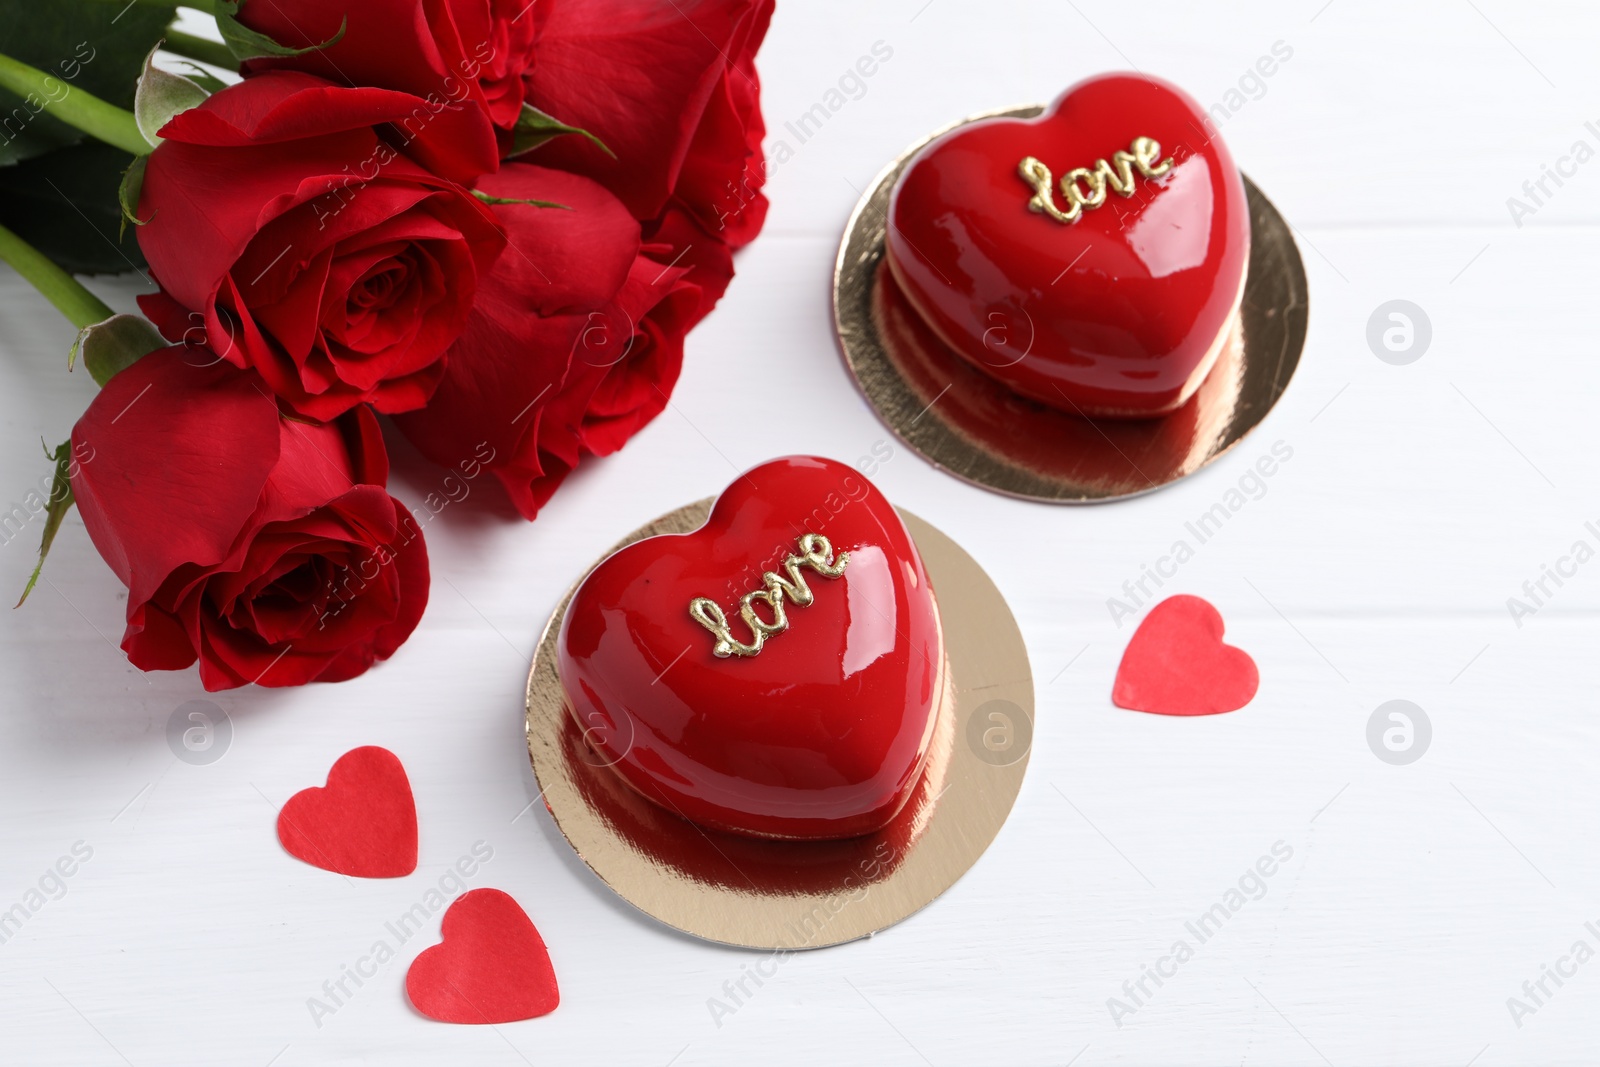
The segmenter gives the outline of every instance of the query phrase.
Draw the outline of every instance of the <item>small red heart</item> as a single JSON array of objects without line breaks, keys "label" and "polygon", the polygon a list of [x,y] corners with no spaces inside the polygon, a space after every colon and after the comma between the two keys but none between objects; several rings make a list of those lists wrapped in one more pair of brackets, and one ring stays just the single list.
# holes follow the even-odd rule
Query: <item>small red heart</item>
[{"label": "small red heart", "polygon": [[311,787],[298,792],[283,805],[277,824],[279,840],[287,851],[308,864],[340,874],[374,878],[402,877],[413,872],[417,864],[417,817],[410,784],[402,764],[392,752],[380,747],[364,746],[344,754],[330,769],[325,787]]},{"label": "small red heart", "polygon": [[444,1022],[475,1024],[506,1023],[543,1016],[559,1005],[559,989],[546,947],[533,923],[513,898],[501,891],[487,888],[469,891],[457,899],[445,913],[441,926],[442,941],[419,954],[407,972],[406,989],[412,1004],[425,1016]]},{"label": "small red heart", "polygon": [[1235,711],[1250,703],[1259,688],[1259,672],[1250,655],[1223,642],[1224,621],[1213,605],[1198,597],[1179,594],[1156,605],[1136,630],[1119,665],[1112,696],[1115,705],[1131,710],[1178,716],[1207,715]]}]

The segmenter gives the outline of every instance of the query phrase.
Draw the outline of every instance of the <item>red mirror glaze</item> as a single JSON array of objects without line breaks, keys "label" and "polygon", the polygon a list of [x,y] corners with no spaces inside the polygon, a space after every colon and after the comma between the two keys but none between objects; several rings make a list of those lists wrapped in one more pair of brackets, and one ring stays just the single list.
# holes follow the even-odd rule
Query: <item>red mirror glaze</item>
[{"label": "red mirror glaze", "polygon": [[[1243,184],[1230,155],[1197,102],[1169,83],[1140,75],[1114,74],[1090,78],[1067,90],[1044,114],[1032,120],[992,119],[962,127],[928,144],[904,172],[892,196],[886,261],[905,295],[938,336],[967,362],[1016,391],[1051,407],[1095,417],[1154,417],[1177,410],[1204,378],[1235,319],[1248,261],[1249,220]],[[1066,224],[1028,206],[1036,190],[1017,172],[1022,159],[1034,157],[1050,169],[1055,204],[1069,207],[1059,182],[1074,167],[1092,170],[1140,137],[1153,138],[1173,166],[1157,178],[1133,171],[1131,198],[1107,189],[1104,203]]]},{"label": "red mirror glaze", "polygon": [[[897,512],[867,480],[847,465],[815,457],[787,457],[750,469],[720,496],[706,525],[690,534],[657,536],[629,545],[601,563],[579,587],[559,636],[559,671],[570,711],[601,759],[644,796],[701,825],[759,836],[818,839],[856,836],[882,828],[900,810],[920,774],[942,689],[943,647],[936,605],[924,566]],[[821,534],[850,558],[837,578],[800,569],[813,598],[809,607],[787,602],[788,629],[768,636],[757,655],[715,657],[716,637],[690,616],[690,603],[701,596],[719,604],[736,639],[749,644],[751,633],[739,616],[740,597],[763,586],[763,571],[778,572],[804,534]],[[761,620],[774,618],[765,604],[755,605]]]}]

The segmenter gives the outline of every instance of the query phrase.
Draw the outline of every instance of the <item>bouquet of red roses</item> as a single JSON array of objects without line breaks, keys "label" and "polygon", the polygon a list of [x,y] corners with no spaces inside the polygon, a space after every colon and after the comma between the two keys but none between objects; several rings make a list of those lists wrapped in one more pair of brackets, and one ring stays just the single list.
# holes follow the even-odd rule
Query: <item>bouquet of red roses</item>
[{"label": "bouquet of red roses", "polygon": [[[390,655],[418,624],[430,581],[421,529],[436,506],[407,507],[389,495],[381,413],[429,459],[470,479],[491,471],[530,520],[583,457],[610,454],[664,409],[680,371],[685,334],[718,302],[732,275],[731,253],[756,235],[765,217],[759,88],[752,59],[767,29],[771,0],[184,0],[215,18],[222,43],[174,28],[174,4],[134,0],[0,1],[0,253],[81,328],[72,352],[103,387],[54,458],[40,562],[74,501],[99,552],[128,589],[124,651],[143,670],[199,667],[206,689],[348,679]],[[139,315],[116,315],[71,276],[120,266],[152,281]],[[132,237],[114,240],[98,205],[115,202]],[[78,213],[118,260],[82,237],[59,201]],[[156,48],[206,64],[156,63]]]}]

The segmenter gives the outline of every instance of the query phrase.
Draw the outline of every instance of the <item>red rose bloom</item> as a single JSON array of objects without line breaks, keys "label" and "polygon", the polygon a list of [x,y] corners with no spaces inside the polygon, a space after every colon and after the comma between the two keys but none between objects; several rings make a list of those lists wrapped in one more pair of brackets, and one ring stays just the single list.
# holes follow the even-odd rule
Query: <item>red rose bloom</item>
[{"label": "red rose bloom", "polygon": [[140,670],[182,669],[199,660],[201,682],[210,691],[253,683],[278,686],[348,679],[390,655],[416,627],[428,597],[428,564],[419,530],[384,488],[388,464],[375,418],[363,407],[335,423],[313,424],[283,418],[258,376],[234,368],[203,349],[176,347],[153,352],[113,377],[72,430],[74,454],[93,455],[71,478],[74,495],[92,541],[128,589],[127,624],[122,647]]},{"label": "red rose bloom", "polygon": [[442,358],[465,324],[480,277],[503,248],[503,236],[489,210],[457,183],[474,179],[485,152],[493,166],[493,138],[471,118],[397,91],[341,88],[302,73],[262,75],[219,92],[163,127],[164,143],[149,156],[140,202],[139,243],[163,292],[141,299],[141,306],[169,339],[205,343],[230,363],[257,371],[273,391],[308,418],[329,419],[364,401],[390,413],[422,406],[443,375]]},{"label": "red rose bloom", "polygon": [[701,310],[701,293],[685,265],[671,265],[666,246],[641,245],[638,224],[618,200],[588,178],[514,162],[480,184],[486,192],[505,199],[549,199],[572,207],[571,212],[503,204],[493,208],[508,232],[510,247],[482,286],[469,324],[448,357],[444,380],[426,408],[397,418],[397,426],[432,460],[451,467],[488,446],[495,458],[489,464],[521,513],[531,520],[584,452],[602,454],[614,451],[664,408],[681,366],[683,334]]},{"label": "red rose bloom", "polygon": [[761,142],[765,132],[759,104],[759,84],[753,60],[767,30],[774,0],[678,0],[669,4],[647,4],[629,0],[552,0],[534,47],[534,62],[527,76],[529,102],[564,122],[588,130],[616,154],[614,158],[582,138],[562,137],[540,148],[538,162],[594,177],[622,199],[637,219],[656,221],[674,201],[710,236],[737,250],[759,233],[767,208]]},{"label": "red rose bloom", "polygon": [[533,65],[527,76],[529,102],[568,123],[584,128],[605,143],[615,158],[583,138],[561,137],[539,148],[538,162],[593,177],[618,196],[641,222],[644,242],[665,253],[664,261],[690,270],[701,297],[685,328],[695,325],[721,297],[733,273],[731,253],[759,233],[767,211],[761,143],[764,133],[754,56],[766,32],[773,5],[771,0],[686,0],[669,8],[641,7],[622,0],[553,0],[535,43]]},{"label": "red rose bloom", "polygon": [[509,148],[508,132],[520,117],[524,101],[523,78],[531,62],[531,47],[546,5],[525,0],[366,0],[357,4],[331,4],[324,0],[247,0],[237,17],[243,24],[286,46],[305,49],[336,37],[343,22],[346,33],[334,44],[295,56],[255,59],[243,65],[247,75],[275,69],[293,69],[312,73],[336,82],[400,90],[423,98],[476,104],[502,134],[502,148]]}]

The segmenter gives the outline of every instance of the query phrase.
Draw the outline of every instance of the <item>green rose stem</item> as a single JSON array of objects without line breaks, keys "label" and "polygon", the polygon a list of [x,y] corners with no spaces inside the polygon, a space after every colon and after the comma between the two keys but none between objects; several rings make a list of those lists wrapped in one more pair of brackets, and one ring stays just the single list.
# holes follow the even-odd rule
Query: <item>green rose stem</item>
[{"label": "green rose stem", "polygon": [[[67,272],[4,226],[0,226],[0,257],[36,288],[79,330],[113,317],[113,311]],[[69,441],[46,453],[54,466],[52,485],[46,508],[38,560],[15,607],[21,607],[35,586],[64,516],[74,503],[70,482],[72,449]]]},{"label": "green rose stem", "polygon": [[42,294],[78,329],[102,322],[114,314],[113,310],[92,293],[71,275],[4,226],[0,226],[0,258],[10,265]]},{"label": "green rose stem", "polygon": [[166,32],[163,49],[182,56],[228,70],[238,70],[238,60],[224,43],[186,33],[170,27]]},{"label": "green rose stem", "polygon": [[137,156],[149,153],[152,147],[140,133],[133,113],[113,105],[45,72],[0,53],[0,87],[40,104],[58,119],[104,142]]}]

